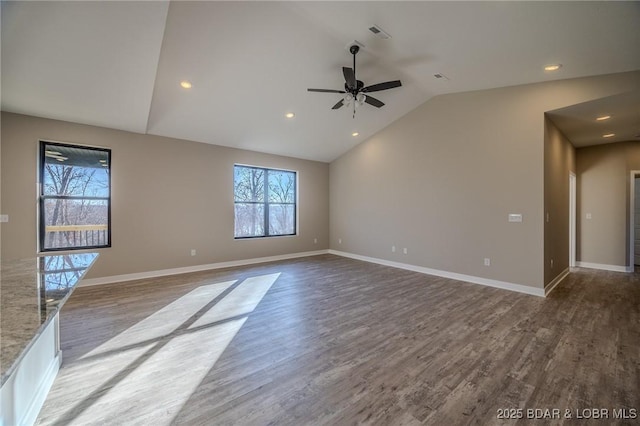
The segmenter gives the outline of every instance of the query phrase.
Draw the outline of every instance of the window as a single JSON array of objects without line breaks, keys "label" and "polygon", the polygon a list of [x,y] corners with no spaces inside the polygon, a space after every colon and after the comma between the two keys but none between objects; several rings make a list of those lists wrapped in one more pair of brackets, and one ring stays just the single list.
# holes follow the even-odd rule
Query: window
[{"label": "window", "polygon": [[296,235],[296,212],[297,190],[296,186],[297,176],[296,172],[237,165],[234,168],[235,225],[235,238],[247,238],[292,235]]},{"label": "window", "polygon": [[110,177],[111,151],[107,149],[87,147],[40,141],[40,163],[39,230],[40,251],[51,251],[107,247],[111,247],[110,228]]}]

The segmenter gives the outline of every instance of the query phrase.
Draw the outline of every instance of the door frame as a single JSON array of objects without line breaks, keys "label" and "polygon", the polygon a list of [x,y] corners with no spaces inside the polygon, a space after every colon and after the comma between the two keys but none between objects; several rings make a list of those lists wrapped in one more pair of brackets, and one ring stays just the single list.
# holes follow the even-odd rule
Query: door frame
[{"label": "door frame", "polygon": [[627,268],[627,272],[634,272],[635,268],[635,197],[635,181],[636,177],[640,178],[640,170],[630,170],[630,181],[629,216],[629,265]]},{"label": "door frame", "polygon": [[577,218],[576,213],[576,191],[577,187],[576,182],[576,174],[573,172],[569,172],[569,267],[572,268],[576,266],[576,222]]}]

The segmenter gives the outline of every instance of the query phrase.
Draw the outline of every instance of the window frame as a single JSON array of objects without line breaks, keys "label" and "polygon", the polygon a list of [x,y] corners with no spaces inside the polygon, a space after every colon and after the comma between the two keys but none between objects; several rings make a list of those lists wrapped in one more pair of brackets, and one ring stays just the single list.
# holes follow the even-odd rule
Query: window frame
[{"label": "window frame", "polygon": [[[291,237],[298,235],[298,191],[299,185],[298,181],[299,175],[298,171],[285,169],[264,167],[244,164],[235,163],[233,169],[233,190],[234,212],[234,240],[248,240],[266,238]],[[235,173],[236,167],[260,170],[264,171],[264,189],[265,187],[264,201],[236,201],[235,190]],[[249,204],[262,205],[264,209],[263,215],[264,235],[248,236],[235,236],[235,229],[236,222],[235,211],[235,204]],[[273,202],[269,202],[268,191],[268,177],[269,171],[278,172],[294,173],[294,202],[287,203]],[[279,234],[269,235],[269,204],[280,205],[293,205],[293,233],[287,234]]]},{"label": "window frame", "polygon": [[[48,140],[39,140],[39,156],[38,179],[38,253],[92,250],[112,247],[111,228],[112,174],[111,169],[112,150],[109,148],[84,145],[80,144],[50,141]],[[94,197],[62,196],[57,195],[49,196],[44,194],[45,188],[44,182],[46,158],[45,157],[46,146],[57,146],[62,147],[107,152],[109,197]],[[46,227],[44,210],[46,199],[73,199],[96,200],[107,200],[107,222],[106,243],[103,245],[91,245],[71,247],[67,247],[45,248]]]}]

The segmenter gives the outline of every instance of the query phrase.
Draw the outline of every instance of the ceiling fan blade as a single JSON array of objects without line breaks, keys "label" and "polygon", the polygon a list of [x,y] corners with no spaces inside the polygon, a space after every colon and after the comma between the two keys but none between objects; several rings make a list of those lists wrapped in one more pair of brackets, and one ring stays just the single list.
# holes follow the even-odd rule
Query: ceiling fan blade
[{"label": "ceiling fan blade", "polygon": [[399,87],[402,85],[400,80],[396,80],[394,81],[390,81],[376,84],[368,86],[362,89],[362,92],[373,92],[385,90],[393,88]]},{"label": "ceiling fan blade", "polygon": [[316,89],[308,88],[307,90],[310,92],[314,92],[333,93],[339,93],[343,94],[347,92],[341,90],[325,89]]},{"label": "ceiling fan blade", "polygon": [[356,82],[354,70],[352,68],[344,67],[343,68],[343,74],[348,87],[352,89],[356,87]]},{"label": "ceiling fan blade", "polygon": [[379,108],[385,105],[382,101],[379,100],[368,95],[367,95],[365,99],[365,103],[367,103],[378,108]]},{"label": "ceiling fan blade", "polygon": [[341,108],[344,104],[343,99],[340,100],[340,101],[335,104],[332,108],[334,110]]}]

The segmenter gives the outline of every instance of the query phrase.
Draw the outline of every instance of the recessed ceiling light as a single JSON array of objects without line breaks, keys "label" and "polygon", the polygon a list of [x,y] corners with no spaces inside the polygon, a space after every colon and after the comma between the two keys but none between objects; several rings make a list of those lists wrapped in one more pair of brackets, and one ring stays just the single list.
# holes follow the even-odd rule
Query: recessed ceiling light
[{"label": "recessed ceiling light", "polygon": [[562,64],[548,64],[550,65],[546,65],[544,68],[545,71],[555,71],[561,68],[562,66]]},{"label": "recessed ceiling light", "polygon": [[290,119],[295,117],[295,113],[291,112],[288,113],[287,114],[286,112],[285,117]]},{"label": "recessed ceiling light", "polygon": [[356,137],[360,134],[357,132],[353,132],[352,135],[354,137]]},{"label": "recessed ceiling light", "polygon": [[606,116],[601,116],[596,118],[597,121],[602,121],[610,119],[612,117],[609,115],[604,115]]},{"label": "recessed ceiling light", "polygon": [[605,138],[609,138],[615,136],[615,133],[607,133],[609,134],[605,134],[601,137]]},{"label": "recessed ceiling light", "polygon": [[185,89],[189,89],[192,88],[192,83],[188,81],[184,80],[180,82],[180,86]]}]

